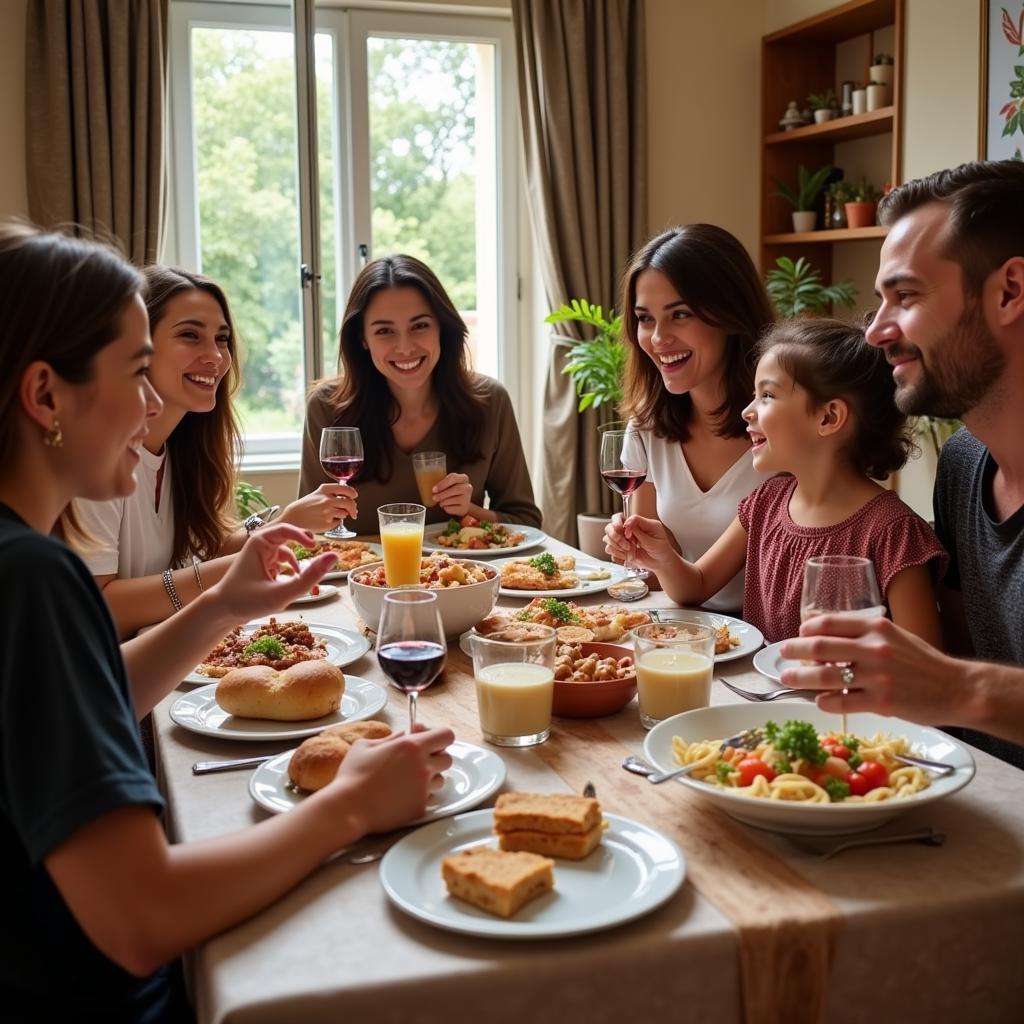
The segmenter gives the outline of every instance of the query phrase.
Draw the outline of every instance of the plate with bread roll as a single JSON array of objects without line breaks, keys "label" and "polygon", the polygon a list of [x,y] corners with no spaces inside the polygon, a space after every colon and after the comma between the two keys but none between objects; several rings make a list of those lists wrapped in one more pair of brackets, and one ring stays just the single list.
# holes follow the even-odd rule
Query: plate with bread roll
[{"label": "plate with bread roll", "polygon": [[654,910],[677,893],[685,877],[685,860],[676,844],[650,827],[617,815],[603,813],[596,799],[565,794],[503,793],[492,809],[472,811],[426,825],[397,842],[382,859],[379,875],[387,896],[397,907],[419,920],[453,932],[505,939],[541,939],[597,931],[625,923]]},{"label": "plate with bread roll", "polygon": [[[249,792],[255,802],[265,809],[275,813],[289,810],[301,803],[308,794],[324,787],[332,780],[353,742],[360,738],[383,738],[393,731],[386,723],[369,720],[335,726],[305,740],[297,749],[285,752],[259,766],[250,777]],[[506,772],[503,760],[495,752],[456,739],[448,748],[453,763],[443,776],[443,787],[430,797],[425,815],[414,824],[421,824],[468,810],[484,801],[499,789],[504,782]]]},{"label": "plate with bread roll", "polygon": [[387,705],[388,696],[383,687],[369,680],[343,673],[340,668],[323,659],[300,662],[280,671],[264,665],[232,669],[216,682],[184,694],[171,706],[170,715],[174,722],[190,731],[223,739],[254,740],[262,741],[298,738],[315,735],[330,727],[357,722],[371,718]]}]

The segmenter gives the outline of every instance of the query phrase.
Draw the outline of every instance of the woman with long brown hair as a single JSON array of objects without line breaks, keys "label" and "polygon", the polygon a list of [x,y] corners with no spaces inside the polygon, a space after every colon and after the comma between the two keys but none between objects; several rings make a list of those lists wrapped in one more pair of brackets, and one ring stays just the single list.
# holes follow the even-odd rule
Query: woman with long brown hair
[{"label": "woman with long brown hair", "polygon": [[[222,577],[247,535],[234,514],[235,459],[242,446],[232,402],[239,380],[238,340],[225,293],[213,280],[181,269],[153,265],[142,272],[147,286],[146,305],[154,348],[150,369],[152,383],[163,402],[162,412],[152,420],[140,457],[139,486],[132,495],[103,502],[75,502],[74,514],[86,537],[78,546],[107,599],[122,637],[132,636],[140,627],[162,620]],[[285,509],[279,520],[313,530],[328,528],[347,503],[333,483]]]},{"label": "woman with long brown hair", "polygon": [[[633,515],[627,523],[617,514],[605,531],[606,549],[614,558],[637,557],[638,564],[657,573],[659,566],[645,559],[631,540],[632,523],[669,539],[687,560],[696,561],[733,521],[738,503],[764,480],[753,468],[750,444],[742,414],[753,392],[754,348],[762,332],[771,325],[773,315],[768,295],[746,250],[734,236],[718,226],[697,223],[672,228],[651,239],[634,255],[624,277],[622,300],[623,329],[629,352],[622,409],[636,435],[627,438],[624,460],[641,445],[647,456],[647,481],[632,498]],[[709,608],[737,612],[744,602],[742,572],[705,603]]]},{"label": "woman with long brown hair", "polygon": [[354,508],[349,524],[357,533],[377,533],[377,507],[393,501],[418,501],[411,456],[416,451],[444,451],[449,472],[433,489],[435,505],[427,510],[427,523],[468,514],[480,519],[540,526],[541,515],[533,500],[532,488],[509,395],[497,381],[469,370],[466,326],[438,279],[425,264],[411,256],[395,255],[372,260],[359,274],[349,295],[340,333],[339,374],[318,384],[307,404],[299,494],[306,494],[327,479],[319,460],[320,435],[325,426],[359,427],[364,447],[364,465],[344,493],[354,500],[358,489],[361,511]]},{"label": "woman with long brown hair", "polygon": [[120,648],[108,609],[86,566],[52,531],[71,499],[109,500],[131,494],[149,422],[157,422],[163,405],[147,378],[153,353],[139,272],[112,253],[82,240],[0,225],[0,511],[0,680],[0,861],[4,866],[4,926],[12,937],[0,958],[0,1002],[6,1019],[150,1024],[183,1020],[181,1000],[163,964],[266,907],[340,849],[367,832],[390,830],[419,817],[450,759],[443,749],[453,737],[439,729],[356,743],[333,781],[290,812],[236,833],[194,844],[170,845],[159,818],[165,803],[144,759],[136,722],[170,691],[218,640],[239,623],[280,609],[306,591],[334,562],[322,554],[294,576],[278,576],[281,562],[299,568],[286,542],[312,543],[312,535],[291,525],[273,524],[253,534],[223,577],[178,614]]}]

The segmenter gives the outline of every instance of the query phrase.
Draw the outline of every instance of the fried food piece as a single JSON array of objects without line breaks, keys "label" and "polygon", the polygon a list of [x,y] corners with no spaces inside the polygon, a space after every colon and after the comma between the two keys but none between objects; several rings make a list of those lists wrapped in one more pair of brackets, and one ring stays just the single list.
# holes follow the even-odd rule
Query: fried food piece
[{"label": "fried food piece", "polygon": [[450,895],[503,918],[509,918],[531,900],[554,888],[553,860],[527,852],[507,852],[483,846],[461,851],[442,860],[442,876]]}]

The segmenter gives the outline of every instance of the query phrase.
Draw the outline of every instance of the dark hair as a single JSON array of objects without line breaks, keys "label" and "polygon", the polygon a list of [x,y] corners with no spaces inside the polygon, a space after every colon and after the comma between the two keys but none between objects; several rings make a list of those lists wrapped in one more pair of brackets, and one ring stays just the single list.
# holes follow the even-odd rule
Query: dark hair
[{"label": "dark hair", "polygon": [[369,352],[364,346],[364,312],[375,294],[384,289],[413,287],[423,295],[440,326],[440,357],[431,378],[440,406],[438,421],[441,444],[456,465],[464,465],[482,457],[478,444],[485,416],[484,400],[470,370],[466,341],[468,329],[432,269],[412,256],[397,254],[376,259],[363,267],[350,291],[340,331],[338,375],[324,382],[328,387],[327,401],[346,424],[360,427],[364,449],[364,463],[356,480],[374,478],[383,483],[391,476],[394,447],[392,428],[400,411],[383,375],[374,366]]},{"label": "dark hair", "polygon": [[889,225],[930,202],[944,202],[950,207],[950,227],[946,239],[945,256],[959,264],[962,270],[967,292],[976,296],[990,273],[1012,257],[1024,255],[1024,162],[1017,160],[973,161],[908,182],[892,190],[879,203],[879,219],[882,224]]},{"label": "dark hair", "polygon": [[868,477],[881,480],[902,467],[914,448],[908,420],[895,405],[895,385],[891,369],[881,349],[867,344],[862,328],[837,320],[824,318],[803,318],[779,322],[758,345],[758,358],[770,351],[786,373],[809,394],[812,407],[841,397],[851,408],[855,431],[848,453],[856,466]]},{"label": "dark hair", "polygon": [[746,426],[741,416],[753,389],[753,349],[761,333],[773,321],[773,311],[764,286],[747,251],[733,235],[718,226],[698,223],[671,228],[647,242],[633,257],[624,275],[621,304],[624,338],[630,343],[621,411],[641,427],[673,441],[688,440],[692,400],[689,394],[673,395],[665,389],[658,369],[639,347],[635,306],[637,277],[649,268],[664,273],[698,319],[727,332],[726,362],[724,371],[725,399],[714,412],[716,433],[723,437],[744,437]]},{"label": "dark hair", "polygon": [[0,467],[10,466],[18,438],[19,387],[25,369],[36,360],[47,362],[61,378],[76,385],[90,381],[94,371],[93,358],[118,335],[127,305],[146,288],[140,273],[110,249],[96,243],[56,233],[48,233],[26,224],[0,224],[0,362],[5,370],[0,377]]},{"label": "dark hair", "polygon": [[194,554],[208,559],[218,553],[237,522],[233,503],[235,455],[241,450],[241,435],[231,399],[239,384],[238,339],[225,293],[217,284],[204,276],[181,269],[156,265],[142,271],[148,284],[147,310],[152,334],[165,314],[168,303],[182,292],[198,290],[208,293],[218,304],[229,329],[228,349],[232,366],[219,384],[216,404],[210,412],[185,414],[166,442],[172,467],[171,492],[174,515],[174,536],[171,557],[171,565],[181,564]]}]

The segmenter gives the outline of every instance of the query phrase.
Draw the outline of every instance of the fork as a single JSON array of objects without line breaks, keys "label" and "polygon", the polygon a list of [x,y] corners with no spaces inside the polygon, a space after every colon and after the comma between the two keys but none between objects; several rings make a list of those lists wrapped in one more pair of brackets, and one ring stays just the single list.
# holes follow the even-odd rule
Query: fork
[{"label": "fork", "polygon": [[[720,754],[729,748],[742,748],[750,750],[755,748],[763,741],[763,732],[759,729],[747,729],[734,736],[723,740],[719,749]],[[700,761],[679,768],[664,772],[655,772],[646,776],[648,781],[653,784],[659,784],[689,774],[700,766]]]},{"label": "fork", "polygon": [[747,691],[732,684],[720,677],[716,677],[716,680],[728,689],[747,700],[758,702],[768,702],[793,697],[812,697],[821,691],[809,689],[783,688],[766,692]]},{"label": "fork", "polygon": [[805,852],[818,856],[822,859],[828,859],[840,853],[851,849],[875,845],[896,844],[906,842],[916,842],[939,847],[945,842],[945,834],[928,827],[915,831],[896,834],[866,835],[853,838],[842,838],[836,843],[835,838],[786,835],[785,837],[790,844]]}]

